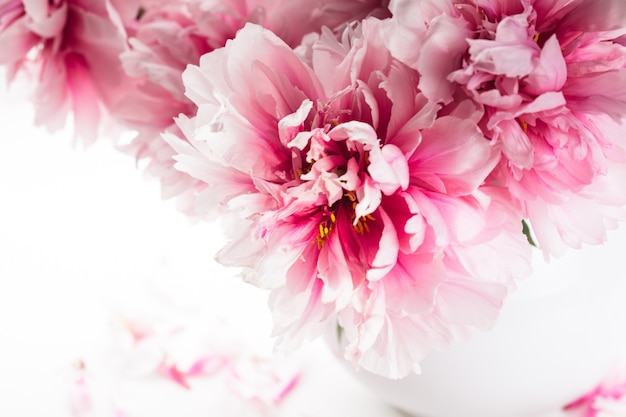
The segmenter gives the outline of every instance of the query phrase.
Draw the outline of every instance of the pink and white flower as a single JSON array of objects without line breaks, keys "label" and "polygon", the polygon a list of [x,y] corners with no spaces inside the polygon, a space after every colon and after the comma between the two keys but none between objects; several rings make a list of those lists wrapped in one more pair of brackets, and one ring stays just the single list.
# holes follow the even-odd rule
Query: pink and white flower
[{"label": "pink and white flower", "polygon": [[114,118],[139,133],[124,149],[140,159],[148,161],[146,173],[161,179],[163,198],[177,196],[181,210],[193,216],[196,196],[203,190],[204,184],[188,175],[173,168],[173,149],[159,136],[163,130],[181,136],[172,119],[180,114],[193,115],[197,107],[183,94],[182,73],[188,64],[198,65],[200,56],[224,45],[249,21],[266,26],[291,45],[297,45],[305,34],[319,31],[323,24],[334,28],[373,13],[384,15],[387,11],[378,0],[353,0],[347,1],[325,0],[314,4],[308,1],[231,0],[218,2],[203,0],[181,0],[169,1],[155,0],[141,3],[145,11],[133,26],[133,36],[129,39],[130,49],[121,55],[125,71],[137,84],[126,93],[124,100],[114,108]]},{"label": "pink and white flower", "polygon": [[145,5],[146,8],[132,29],[134,35],[128,40],[129,49],[121,54],[120,58],[126,75],[132,78],[133,85],[112,111],[112,115],[117,122],[137,132],[135,137],[119,148],[137,157],[138,161],[147,160],[145,173],[160,180],[163,199],[177,196],[180,210],[193,216],[196,192],[202,189],[202,184],[188,175],[174,169],[173,150],[161,137],[160,133],[168,130],[178,134],[173,118],[180,114],[192,114],[196,108],[194,104],[184,96],[184,87],[182,83],[182,73],[188,64],[197,63],[201,55],[212,50],[210,39],[199,31],[194,11],[190,7],[188,1],[170,1],[166,2],[152,2]]},{"label": "pink and white flower", "polygon": [[[484,181],[498,162],[501,144],[486,140],[476,125],[478,115],[471,104],[440,115],[441,106],[428,100],[418,88],[418,74],[392,57],[384,46],[381,20],[367,19],[357,29],[348,29],[340,41],[328,30],[309,45],[310,66],[273,33],[248,23],[226,47],[203,56],[199,66],[189,66],[183,77],[189,98],[199,107],[195,118],[179,117],[178,124],[186,139],[166,136],[179,153],[177,167],[208,184],[203,199],[206,209],[235,214],[233,240],[217,255],[222,264],[243,267],[246,280],[271,291],[270,300],[279,344],[288,349],[306,338],[315,337],[337,321],[344,330],[346,356],[359,366],[396,379],[420,368],[418,363],[430,349],[443,347],[475,328],[488,329],[494,322],[501,303],[516,278],[527,274],[529,248],[520,232],[519,211],[500,187],[484,186]],[[503,254],[494,260],[493,251]]]},{"label": "pink and white flower", "polygon": [[[59,0],[51,1],[23,0],[0,0],[0,64],[8,67],[9,78],[13,79],[19,71],[32,75],[36,87],[33,98],[36,108],[36,123],[54,130],[64,126],[68,114],[73,114],[76,134],[88,143],[95,141],[104,109],[112,106],[124,91],[124,76],[118,56],[126,47],[126,34],[124,22],[134,1],[124,2],[109,0]],[[117,10],[118,2],[122,7]]]},{"label": "pink and white flower", "polygon": [[429,1],[397,0],[390,4],[394,17],[388,28],[388,42],[393,54],[421,74],[420,87],[431,100],[448,106],[468,96],[485,110],[480,125],[487,139],[501,143],[503,158],[491,179],[507,188],[524,207],[524,216],[530,219],[536,238],[546,254],[561,254],[567,246],[579,248],[582,243],[598,244],[605,240],[605,229],[616,227],[616,221],[624,218],[622,207],[626,202],[626,197],[619,187],[623,182],[624,143],[621,139],[624,134],[626,55],[623,37],[626,33],[626,3],[619,1],[577,1],[562,3],[546,0],[489,1],[485,0],[433,2]]}]

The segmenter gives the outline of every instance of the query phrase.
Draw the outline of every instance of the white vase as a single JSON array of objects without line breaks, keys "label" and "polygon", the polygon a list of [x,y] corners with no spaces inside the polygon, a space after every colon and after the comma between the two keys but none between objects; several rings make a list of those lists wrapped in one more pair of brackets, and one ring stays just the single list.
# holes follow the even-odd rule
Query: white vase
[{"label": "white vase", "polygon": [[626,351],[626,229],[612,234],[608,245],[569,251],[565,256],[546,263],[539,252],[535,253],[535,274],[522,282],[506,301],[497,324],[492,331],[475,334],[469,342],[454,344],[446,350],[432,353],[421,362],[422,374],[395,381],[375,376],[364,371],[354,371],[355,376],[391,404],[417,417],[541,417],[555,414],[565,405],[591,390],[609,373]]}]

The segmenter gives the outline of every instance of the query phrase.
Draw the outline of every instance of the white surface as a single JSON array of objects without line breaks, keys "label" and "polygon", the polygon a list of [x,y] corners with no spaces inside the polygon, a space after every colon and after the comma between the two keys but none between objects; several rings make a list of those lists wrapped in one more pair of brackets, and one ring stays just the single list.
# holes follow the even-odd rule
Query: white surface
[{"label": "white surface", "polygon": [[[380,395],[416,414],[443,417],[473,416],[480,417],[540,417],[558,416],[561,408],[593,390],[600,383],[616,371],[626,351],[626,260],[622,254],[626,245],[626,228],[610,232],[608,243],[602,246],[586,247],[580,251],[570,251],[563,256],[546,264],[538,250],[534,255],[534,274],[519,283],[517,291],[511,294],[504,306],[496,326],[489,332],[475,334],[468,342],[455,344],[442,352],[433,352],[421,362],[423,374],[409,377],[399,382],[370,376],[368,382]],[[610,414],[617,417],[625,414]]]},{"label": "white surface", "polygon": [[[266,294],[231,277],[233,272],[221,268],[212,261],[212,254],[222,241],[217,228],[209,224],[192,225],[174,209],[174,203],[161,201],[157,182],[144,180],[131,158],[116,151],[103,141],[86,150],[73,148],[69,132],[53,135],[32,126],[32,108],[17,89],[7,92],[3,84],[0,90],[0,124],[2,131],[0,146],[0,408],[0,417],[63,417],[71,415],[68,408],[68,384],[72,377],[74,362],[94,357],[109,341],[108,325],[113,309],[141,309],[144,301],[152,296],[149,288],[169,289],[189,299],[190,305],[201,305],[234,323],[233,331],[253,335],[261,341],[257,349],[264,352],[269,344],[270,320],[265,304]],[[321,344],[312,344],[292,358],[303,372],[300,382],[279,411],[291,417],[330,417],[334,416],[391,417],[398,415],[347,375]],[[185,401],[183,397],[171,395],[172,387],[146,385],[142,391],[146,401]],[[188,406],[184,416],[227,415],[221,410],[190,410]],[[170,402],[172,409],[184,409]],[[112,414],[100,413],[95,415],[107,417]]]}]

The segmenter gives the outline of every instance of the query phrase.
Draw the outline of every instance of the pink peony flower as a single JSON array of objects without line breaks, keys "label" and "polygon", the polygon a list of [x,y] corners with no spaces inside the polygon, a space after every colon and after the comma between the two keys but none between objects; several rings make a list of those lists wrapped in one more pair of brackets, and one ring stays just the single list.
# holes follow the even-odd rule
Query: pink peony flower
[{"label": "pink peony flower", "polygon": [[[10,80],[21,70],[33,75],[36,86],[34,97],[36,108],[36,123],[54,130],[63,126],[68,114],[72,114],[75,122],[76,134],[88,143],[95,140],[104,107],[112,106],[123,91],[123,72],[117,56],[125,49],[125,31],[123,23],[134,1],[123,3],[118,0],[58,0],[45,2],[32,0],[0,0],[0,65],[7,65]],[[119,11],[114,7],[119,4],[124,6]]]},{"label": "pink peony flower", "polygon": [[622,40],[626,32],[626,3],[619,1],[587,1],[559,2],[544,0],[489,1],[485,0],[433,2],[427,1],[396,0],[389,7],[395,15],[388,27],[389,46],[393,54],[421,74],[420,86],[428,98],[442,104],[456,106],[455,102],[469,97],[485,111],[480,124],[485,137],[502,145],[503,158],[491,179],[507,188],[524,207],[524,216],[530,219],[536,238],[546,254],[561,254],[566,246],[580,247],[582,243],[598,244],[605,240],[605,230],[616,226],[616,220],[624,218],[622,207],[626,202],[626,197],[619,187],[623,182],[624,145],[620,139],[624,132],[626,73],[626,49]]},{"label": "pink peony flower", "polygon": [[[190,66],[183,75],[188,97],[199,107],[195,117],[180,116],[177,123],[187,139],[165,136],[177,150],[177,168],[207,183],[203,198],[207,210],[222,210],[235,216],[233,239],[218,255],[218,260],[227,265],[243,267],[245,280],[272,291],[270,298],[279,345],[289,349],[304,339],[314,337],[336,322],[345,330],[345,355],[357,365],[395,379],[420,369],[418,363],[430,349],[443,347],[473,328],[487,329],[493,324],[502,301],[514,279],[527,273],[529,248],[519,231],[519,212],[500,188],[484,186],[484,180],[498,162],[500,144],[486,140],[476,125],[477,114],[464,106],[439,116],[440,106],[428,100],[418,88],[418,74],[392,57],[384,46],[381,20],[367,19],[357,29],[348,29],[339,42],[329,30],[308,45],[309,65],[273,33],[248,23],[226,47],[202,56],[199,66]],[[503,256],[492,259],[495,250]]]},{"label": "pink peony flower", "polygon": [[205,35],[200,33],[188,1],[149,2],[144,12],[133,28],[133,35],[129,40],[129,49],[119,56],[126,74],[133,79],[134,85],[112,111],[113,119],[138,133],[128,144],[121,145],[121,149],[135,156],[138,161],[147,160],[146,175],[160,179],[163,199],[178,197],[179,208],[190,215],[194,214],[195,194],[202,189],[202,184],[188,175],[174,169],[173,150],[160,136],[160,132],[169,130],[178,134],[173,118],[180,114],[192,114],[196,108],[194,104],[184,96],[184,87],[182,83],[182,74],[187,64],[198,62],[201,55],[212,50]]},{"label": "pink peony flower", "polygon": [[335,27],[371,13],[383,14],[387,11],[378,0],[324,1],[313,4],[307,1],[228,0],[219,2],[203,0],[181,0],[169,1],[155,0],[142,3],[145,11],[133,29],[134,35],[129,41],[131,49],[121,55],[126,74],[135,79],[136,84],[115,108],[114,118],[139,133],[124,149],[140,159],[148,160],[147,173],[161,179],[163,198],[178,196],[180,208],[189,215],[195,215],[195,198],[205,188],[203,183],[173,168],[174,150],[160,137],[160,133],[166,130],[181,136],[172,119],[180,114],[190,115],[196,112],[196,106],[185,97],[181,76],[187,64],[198,64],[200,56],[217,48],[223,47],[247,22],[255,22],[270,28],[288,43],[297,45],[306,33],[318,31],[322,25]]}]

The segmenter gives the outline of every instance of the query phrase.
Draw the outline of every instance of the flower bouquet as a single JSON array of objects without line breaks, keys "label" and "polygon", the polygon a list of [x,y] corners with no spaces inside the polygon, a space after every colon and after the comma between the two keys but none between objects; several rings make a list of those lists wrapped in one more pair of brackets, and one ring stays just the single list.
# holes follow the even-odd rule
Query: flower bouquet
[{"label": "flower bouquet", "polygon": [[[240,268],[242,279],[268,291],[277,347],[290,352],[308,338],[329,337],[341,356],[358,368],[394,381],[418,373],[433,351],[444,351],[492,329],[515,290],[530,275],[533,252],[540,252],[546,260],[587,244],[600,245],[626,215],[626,2],[619,0],[392,0],[388,2],[369,0],[170,0],[54,0],[0,0],[0,60],[10,77],[29,80],[38,123],[55,130],[71,115],[78,140],[88,144],[101,135],[146,163],[146,172],[160,179],[164,197],[178,199],[182,211],[197,221],[220,221],[230,240],[215,256],[224,265]],[[601,381],[595,374],[571,392],[570,412],[585,401],[574,402]],[[618,295],[618,278],[601,286]],[[626,312],[616,312],[615,326],[625,324]],[[619,337],[606,340],[616,352]],[[509,417],[518,410],[502,410]]]}]

